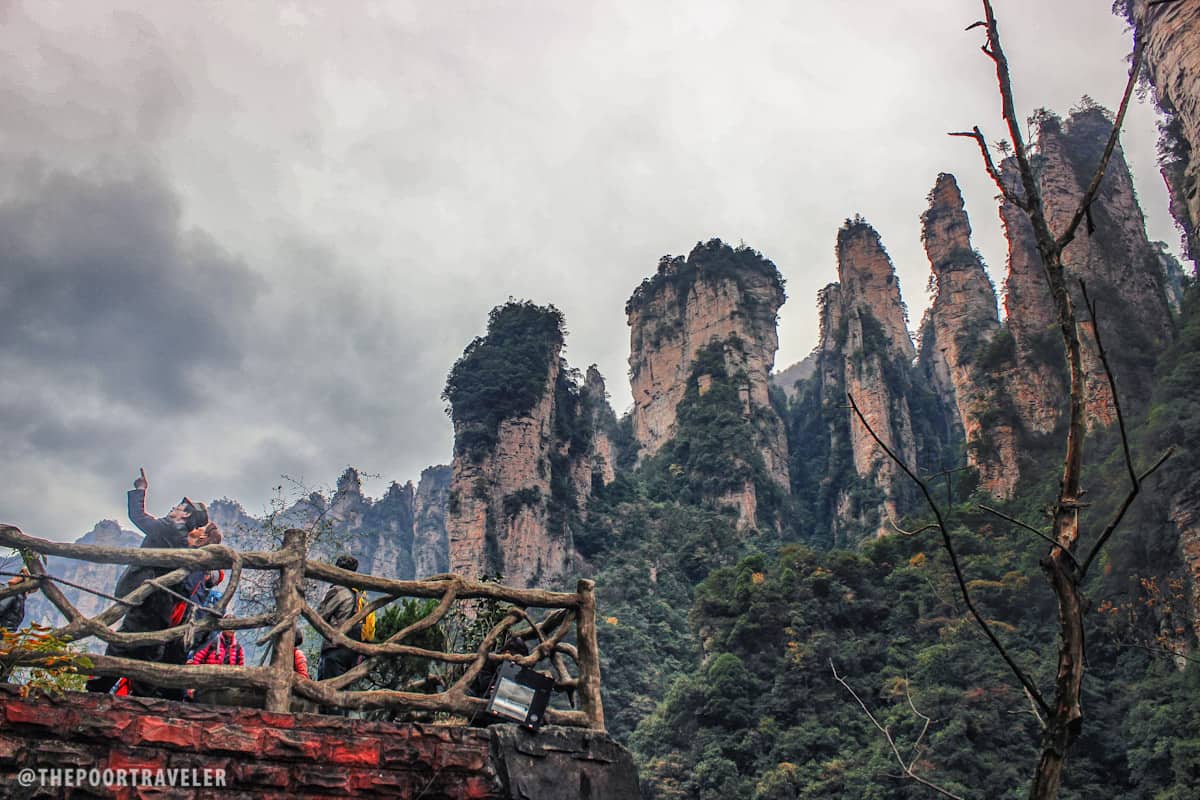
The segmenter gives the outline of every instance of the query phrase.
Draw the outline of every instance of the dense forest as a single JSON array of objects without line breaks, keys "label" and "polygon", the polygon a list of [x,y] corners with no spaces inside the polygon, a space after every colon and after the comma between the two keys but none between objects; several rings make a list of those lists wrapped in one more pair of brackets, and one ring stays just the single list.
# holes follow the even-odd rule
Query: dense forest
[{"label": "dense forest", "polygon": [[[787,497],[781,532],[741,535],[730,516],[688,502],[688,483],[668,493],[659,460],[650,460],[609,487],[593,508],[586,548],[598,571],[609,726],[638,755],[648,798],[926,797],[931,790],[903,778],[890,744],[837,676],[841,676],[891,735],[907,765],[947,789],[966,796],[1024,797],[1041,727],[1031,703],[965,612],[944,551],[932,533],[867,540],[854,549],[831,549],[818,517],[802,512],[806,497]],[[1063,797],[1183,798],[1200,777],[1200,664],[1185,656],[1194,641],[1168,508],[1170,496],[1195,478],[1200,450],[1200,291],[1187,290],[1174,344],[1160,359],[1149,401],[1130,423],[1132,449],[1143,460],[1173,443],[1176,455],[1151,483],[1088,585],[1089,676],[1084,695],[1086,725],[1069,763]],[[970,488],[970,477],[951,479],[949,516],[969,587],[1013,655],[1044,685],[1054,681],[1055,600],[1038,565],[1046,546],[1031,533],[979,508],[984,503],[1015,519],[1037,521],[1053,499],[1061,459],[1051,448],[1032,453],[1032,464],[1012,501],[1003,503]],[[1109,429],[1091,439],[1088,459],[1089,519],[1106,519],[1124,491],[1125,470],[1117,434]],[[681,413],[681,430],[690,442],[729,435],[720,414]],[[793,437],[803,436],[807,402],[803,393],[786,408]],[[902,526],[917,531],[927,522],[918,512]]]}]

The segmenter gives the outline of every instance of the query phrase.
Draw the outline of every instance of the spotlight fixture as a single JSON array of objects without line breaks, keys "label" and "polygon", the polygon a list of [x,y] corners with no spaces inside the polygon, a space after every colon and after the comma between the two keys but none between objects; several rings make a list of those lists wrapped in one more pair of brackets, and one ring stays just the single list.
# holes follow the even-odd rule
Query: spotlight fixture
[{"label": "spotlight fixture", "polygon": [[541,726],[554,684],[552,679],[540,673],[518,665],[510,661],[504,661],[498,668],[488,692],[487,714],[515,722],[534,732]]}]

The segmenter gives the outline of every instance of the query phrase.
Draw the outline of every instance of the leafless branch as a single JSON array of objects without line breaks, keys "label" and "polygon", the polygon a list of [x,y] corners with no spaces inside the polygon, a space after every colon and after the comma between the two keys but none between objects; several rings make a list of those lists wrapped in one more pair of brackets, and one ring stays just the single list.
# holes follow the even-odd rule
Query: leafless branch
[{"label": "leafless branch", "polygon": [[1079,284],[1092,324],[1092,333],[1110,390],[1118,425],[1126,467],[1133,487],[1137,487],[1138,481],[1130,451],[1127,432],[1119,399],[1115,378],[1101,336],[1096,303],[1090,298],[1084,281],[1080,279]]},{"label": "leafless branch", "polygon": [[[897,747],[889,730],[879,722],[853,688],[838,674],[832,658],[829,662],[835,680],[845,688],[860,706],[869,720],[884,736],[905,776],[946,797],[963,800],[963,798],[921,777],[914,772],[912,764],[906,764]],[[923,715],[919,715],[926,719],[926,728],[929,723],[929,718]],[[924,728],[921,735],[924,736]],[[912,706],[910,697],[910,708]]]},{"label": "leafless branch", "polygon": [[1118,647],[1134,648],[1144,650],[1148,652],[1161,654],[1185,660],[1194,663],[1200,663],[1200,659],[1188,655],[1168,648],[1156,647],[1133,642],[1115,641],[1111,643]]},{"label": "leafless branch", "polygon": [[851,394],[847,393],[851,408],[872,438],[883,450],[894,463],[898,465],[919,488],[936,519],[936,524],[941,533],[944,548],[949,555],[954,573],[964,601],[972,615],[989,640],[1023,687],[1035,698],[1047,714],[1050,710],[1034,683],[1011,657],[971,599],[966,580],[940,508],[934,500],[926,484],[907,466],[903,460],[882,441],[867,421]]},{"label": "leafless branch", "polygon": [[[1055,540],[1043,532],[986,504],[978,504],[978,508],[1001,518],[1026,530],[1036,535],[1047,542],[1054,547],[1062,547]],[[1070,550],[1063,548],[1061,549],[1067,556],[1077,567],[1079,566]]]},{"label": "leafless branch", "polygon": [[1021,207],[1038,219],[1031,219],[1037,229],[1039,218],[1049,234],[1048,228],[1045,224],[1041,198],[1029,161],[1027,149],[1016,113],[1008,64],[1001,45],[997,22],[990,1],[983,0],[988,41],[984,51],[995,63],[1002,102],[1002,115],[1008,127],[1019,169],[1025,194]]},{"label": "leafless branch", "polygon": [[1083,578],[1091,564],[1110,538],[1132,504],[1140,489],[1140,485],[1156,471],[1174,454],[1175,449],[1173,445],[1165,451],[1154,464],[1138,477],[1135,487],[1127,494],[1118,510],[1089,552],[1080,569],[1080,581]]},{"label": "leafless branch", "polygon": [[889,519],[889,523],[896,532],[905,536],[912,537],[929,530],[934,530],[938,529],[938,525],[934,523],[931,523],[919,529],[912,531],[908,531],[898,526],[894,520]]},{"label": "leafless branch", "polygon": [[1045,719],[1043,718],[1033,697],[1026,691],[1026,696],[1030,703],[1030,708],[1031,712],[1043,728],[1045,727]]},{"label": "leafless branch", "polygon": [[924,723],[921,731],[914,743],[912,759],[908,768],[911,770],[915,764],[919,753],[920,745],[932,721],[931,718],[921,712],[916,708],[911,695],[910,687],[906,675],[905,682],[905,689],[906,699],[912,712],[923,719]]},{"label": "leafless branch", "polygon": [[1015,204],[1022,209],[1027,210],[1027,206],[1024,200],[1007,188],[992,158],[985,138],[978,126],[974,126],[972,131],[950,132],[949,136],[969,138],[976,140],[980,149],[988,175],[992,178],[1002,196],[1006,200]]}]

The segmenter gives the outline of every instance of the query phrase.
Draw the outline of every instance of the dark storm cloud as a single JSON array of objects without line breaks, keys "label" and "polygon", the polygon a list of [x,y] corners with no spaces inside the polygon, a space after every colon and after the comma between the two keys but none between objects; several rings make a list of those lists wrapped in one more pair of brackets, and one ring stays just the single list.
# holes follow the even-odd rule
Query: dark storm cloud
[{"label": "dark storm cloud", "polygon": [[242,357],[240,340],[261,281],[204,234],[181,229],[179,199],[150,171],[127,177],[70,174],[27,162],[16,169],[21,173],[20,191],[10,193],[0,205],[0,273],[4,275],[0,299],[0,315],[5,320],[6,334],[0,342],[0,354],[8,361],[53,364],[60,373],[83,380],[108,400],[173,412],[202,403],[206,368],[236,369]]}]

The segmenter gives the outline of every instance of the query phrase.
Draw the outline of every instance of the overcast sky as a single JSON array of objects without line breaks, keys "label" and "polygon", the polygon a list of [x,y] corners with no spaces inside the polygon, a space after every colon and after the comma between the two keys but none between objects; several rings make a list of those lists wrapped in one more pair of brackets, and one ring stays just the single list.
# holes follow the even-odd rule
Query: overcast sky
[{"label": "overcast sky", "polygon": [[[777,264],[789,284],[780,324],[779,369],[804,357],[816,343],[815,292],[836,278],[833,242],[843,219],[860,212],[878,229],[897,266],[914,328],[928,302],[919,217],[939,171],[954,172],[962,186],[979,247],[1000,285],[1006,260],[993,195],[972,142],[944,135],[979,124],[992,141],[1003,137],[993,67],[979,51],[982,33],[962,30],[981,15],[976,0],[589,2],[67,2],[0,0],[0,520],[47,539],[75,538],[103,517],[126,521],[123,495],[141,466],[151,478],[151,513],[163,514],[179,496],[236,498],[260,514],[285,473],[313,486],[329,486],[348,464],[377,475],[368,494],[450,459],[452,432],[440,398],[446,373],[496,305],[511,297],[555,304],[566,314],[571,365],[599,364],[619,414],[630,405],[624,301],[664,254],[683,254],[710,237],[751,245]],[[1085,93],[1113,108],[1123,87],[1129,39],[1106,0],[996,0],[1022,116],[1043,105],[1064,113]],[[1153,237],[1178,246],[1154,160],[1154,112],[1146,102],[1131,111],[1124,141]]]}]

